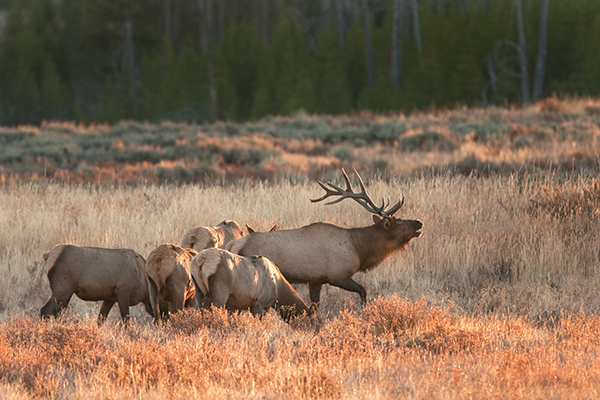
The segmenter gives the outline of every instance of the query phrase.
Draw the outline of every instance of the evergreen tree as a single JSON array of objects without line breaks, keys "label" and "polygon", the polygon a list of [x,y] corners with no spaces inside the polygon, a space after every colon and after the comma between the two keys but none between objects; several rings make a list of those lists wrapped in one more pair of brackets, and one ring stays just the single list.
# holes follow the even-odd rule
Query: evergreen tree
[{"label": "evergreen tree", "polygon": [[222,89],[222,106],[226,111],[226,118],[233,120],[246,120],[250,118],[256,94],[258,77],[263,48],[260,43],[260,31],[258,26],[244,20],[240,23],[235,23],[228,26],[223,40],[220,46],[216,51],[216,59],[218,80]]},{"label": "evergreen tree", "polygon": [[311,57],[303,38],[302,27],[290,17],[286,7],[282,5],[273,34],[273,40],[265,50],[258,78],[259,86],[257,90],[256,99],[252,109],[252,118],[259,118],[271,114],[279,114],[288,115],[301,108],[309,112],[315,112],[315,89],[312,77],[314,73],[314,57]]},{"label": "evergreen tree", "polygon": [[5,45],[2,49],[0,65],[0,79],[2,90],[2,100],[4,112],[4,124],[30,123],[39,123],[42,119],[65,118],[66,98],[68,94],[68,72],[60,68],[63,63],[61,17],[55,3],[50,0],[23,0],[25,1],[13,3],[8,15],[7,27],[4,33]]},{"label": "evergreen tree", "polygon": [[314,85],[316,96],[315,110],[319,113],[332,114],[338,114],[347,113],[352,111],[351,97],[348,81],[345,75],[345,71],[342,56],[338,44],[335,28],[331,27],[323,30],[319,36],[319,49],[315,57],[316,70],[313,76],[315,84]]}]

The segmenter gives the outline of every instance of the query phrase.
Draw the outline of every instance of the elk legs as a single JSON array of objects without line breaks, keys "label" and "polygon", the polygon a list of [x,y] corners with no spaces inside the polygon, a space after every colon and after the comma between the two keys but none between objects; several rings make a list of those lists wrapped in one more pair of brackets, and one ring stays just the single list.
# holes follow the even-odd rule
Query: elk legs
[{"label": "elk legs", "polygon": [[310,298],[312,303],[316,303],[318,304],[320,300],[320,292],[322,287],[322,283],[309,283],[309,290]]},{"label": "elk legs", "polygon": [[100,325],[104,322],[108,315],[115,302],[115,301],[104,300],[102,304],[100,310],[98,318],[98,324]]},{"label": "elk legs", "polygon": [[[337,281],[330,281],[329,284],[335,286],[339,287],[346,290],[358,293],[360,296],[361,302],[364,306],[366,303],[366,291],[364,287],[355,281],[351,277],[347,277],[341,279]],[[311,290],[311,296],[312,292]],[[312,300],[312,295],[311,299]]]}]

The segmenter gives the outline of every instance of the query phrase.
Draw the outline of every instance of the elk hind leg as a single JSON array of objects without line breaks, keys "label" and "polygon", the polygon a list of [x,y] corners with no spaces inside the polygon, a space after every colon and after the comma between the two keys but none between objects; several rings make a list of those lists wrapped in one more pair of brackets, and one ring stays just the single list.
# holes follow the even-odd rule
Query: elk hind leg
[{"label": "elk hind leg", "polygon": [[40,313],[41,318],[47,318],[50,316],[58,317],[59,315],[68,305],[72,296],[73,292],[66,291],[64,292],[60,292],[54,293],[47,303],[41,308]]},{"label": "elk hind leg", "polygon": [[121,291],[116,294],[118,306],[119,306],[120,313],[124,323],[128,323],[130,319],[129,309],[130,297],[130,293],[127,291]]}]

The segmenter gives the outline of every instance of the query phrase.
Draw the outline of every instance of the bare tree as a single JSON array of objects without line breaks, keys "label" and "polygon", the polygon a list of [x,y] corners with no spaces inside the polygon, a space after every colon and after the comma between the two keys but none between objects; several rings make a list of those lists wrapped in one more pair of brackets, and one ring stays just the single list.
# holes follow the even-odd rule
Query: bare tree
[{"label": "bare tree", "polygon": [[413,20],[413,25],[414,31],[417,50],[419,55],[421,55],[423,51],[422,46],[422,42],[420,26],[418,9],[417,0],[411,0],[411,8]]},{"label": "bare tree", "polygon": [[172,27],[172,0],[164,0],[164,7],[165,29],[165,37],[170,41],[172,38],[171,25]]},{"label": "bare tree", "polygon": [[372,42],[370,22],[370,14],[368,5],[366,0],[361,0],[361,15],[360,20],[363,28],[365,43],[366,69],[367,67],[367,79],[368,83],[371,87],[375,86],[375,76],[374,55],[374,51]]},{"label": "bare tree", "polygon": [[128,78],[128,95],[132,102],[134,116],[137,115],[138,105],[137,99],[138,85],[138,74],[136,62],[133,37],[134,37],[133,23],[130,17],[123,22],[123,40],[113,54],[112,59],[112,64],[113,70],[118,81],[120,80],[121,73],[126,71]]},{"label": "bare tree", "polygon": [[346,47],[346,40],[347,32],[349,28],[349,24],[347,22],[345,7],[345,0],[335,0],[336,15],[337,21],[338,34],[340,51],[344,52]]},{"label": "bare tree", "polygon": [[533,94],[533,99],[536,100],[542,97],[545,71],[545,64],[547,52],[547,32],[549,8],[549,0],[541,0],[540,18],[538,40],[538,48],[535,72]]},{"label": "bare tree", "polygon": [[213,28],[212,22],[214,18],[213,10],[214,0],[197,0],[200,11],[200,32],[202,47],[205,53],[207,73],[209,84],[209,93],[211,102],[212,118],[215,121],[219,119],[218,96],[216,80],[214,70],[214,66],[212,58]]},{"label": "bare tree", "polygon": [[519,39],[518,47],[519,49],[519,57],[521,77],[521,90],[524,104],[529,104],[530,100],[529,89],[529,81],[527,65],[527,50],[526,52],[527,44],[525,34],[523,17],[522,0],[515,0],[514,3],[516,8]]},{"label": "bare tree", "polygon": [[393,5],[393,18],[392,37],[391,60],[391,72],[392,78],[396,86],[399,87],[401,82],[401,66],[402,44],[401,28],[404,0],[394,0]]},{"label": "bare tree", "polygon": [[269,43],[269,39],[270,33],[269,34],[270,16],[270,0],[259,0],[261,9],[260,10],[260,20],[261,34],[261,38],[263,45],[267,45]]}]

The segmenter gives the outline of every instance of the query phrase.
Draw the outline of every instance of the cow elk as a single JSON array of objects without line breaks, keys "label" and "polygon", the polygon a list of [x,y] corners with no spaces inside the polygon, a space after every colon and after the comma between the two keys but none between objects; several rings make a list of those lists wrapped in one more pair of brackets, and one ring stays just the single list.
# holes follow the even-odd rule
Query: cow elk
[{"label": "cow elk", "polygon": [[141,303],[145,303],[147,312],[151,312],[144,258],[133,250],[127,249],[112,249],[92,247],[81,247],[70,245],[60,245],[43,254],[47,274],[52,292],[52,297],[40,310],[41,317],[58,316],[61,311],[67,307],[73,294],[86,301],[103,301],[98,318],[100,324],[104,321],[115,302],[118,304],[122,319],[126,322],[130,319],[129,307]]},{"label": "cow elk", "polygon": [[308,283],[311,302],[319,303],[321,286],[326,283],[359,294],[362,304],[366,303],[366,289],[352,278],[356,272],[366,272],[376,267],[389,256],[406,248],[410,240],[420,236],[423,224],[416,220],[406,220],[393,216],[404,205],[404,197],[391,207],[389,201],[377,206],[367,194],[361,176],[355,171],[362,190],[358,193],[354,192],[346,172],[342,170],[346,184],[345,190],[331,183],[317,182],[326,191],[322,197],[310,201],[319,202],[330,197],[341,196],[325,204],[334,204],[348,198],[354,200],[373,215],[373,225],[357,228],[346,228],[327,223],[319,222],[295,229],[261,233],[257,232],[231,242],[226,248],[243,256],[261,255],[267,257],[276,265],[287,280],[292,283]]},{"label": "cow elk", "polygon": [[253,315],[261,315],[273,306],[287,322],[303,313],[312,314],[316,311],[316,306],[309,308],[272,262],[266,258],[261,256],[243,257],[223,249],[212,248],[203,250],[192,260],[190,268],[194,281],[204,296],[204,307],[225,307],[229,310],[250,310]]},{"label": "cow elk", "polygon": [[[208,248],[223,248],[231,241],[246,236],[246,233],[238,222],[231,220],[225,220],[214,227],[199,226],[191,229],[185,234],[182,240],[181,247],[186,248],[191,248],[198,251]],[[246,223],[246,228],[249,234],[255,232],[255,229]],[[279,228],[276,223],[271,229],[272,232]]]},{"label": "cow elk", "polygon": [[168,318],[170,313],[174,313],[181,310],[185,307],[197,306],[198,299],[195,295],[196,290],[190,272],[190,261],[199,253],[191,248],[183,248],[173,244],[164,243],[153,250],[148,257],[146,264],[147,282],[152,313],[157,323],[164,318]]},{"label": "cow elk", "polygon": [[186,232],[181,243],[181,247],[186,248],[191,248],[197,251],[207,248],[221,248],[231,241],[245,236],[246,233],[238,222],[230,220],[224,220],[216,226],[212,227],[201,226],[195,227]]}]

